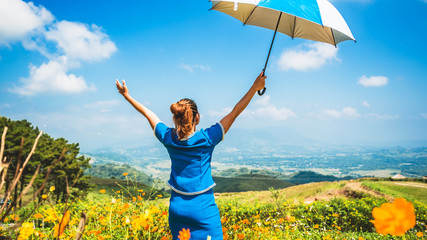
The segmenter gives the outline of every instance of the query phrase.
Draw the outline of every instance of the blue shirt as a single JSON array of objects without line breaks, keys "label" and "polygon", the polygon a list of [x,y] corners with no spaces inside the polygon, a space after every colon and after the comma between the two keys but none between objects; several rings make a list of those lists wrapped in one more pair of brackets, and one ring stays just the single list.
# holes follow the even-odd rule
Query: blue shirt
[{"label": "blue shirt", "polygon": [[223,126],[219,123],[216,124],[206,129],[202,129],[185,139],[179,140],[173,128],[170,128],[160,121],[155,127],[154,131],[157,138],[166,148],[169,154],[172,163],[170,179],[167,184],[176,192],[185,195],[193,195],[200,194],[209,190],[215,186],[211,173],[211,166],[212,154],[215,146],[223,139],[224,135]]}]

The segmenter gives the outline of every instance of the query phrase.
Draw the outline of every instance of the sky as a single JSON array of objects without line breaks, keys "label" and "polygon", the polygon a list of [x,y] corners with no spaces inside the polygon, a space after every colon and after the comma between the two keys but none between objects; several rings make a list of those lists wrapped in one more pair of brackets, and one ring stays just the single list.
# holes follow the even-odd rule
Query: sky
[{"label": "sky", "polygon": [[[84,151],[106,146],[133,145],[138,146],[146,138],[152,138],[153,133],[145,119],[130,106],[116,90],[114,81],[125,79],[132,96],[152,110],[168,125],[173,126],[169,106],[185,96],[197,102],[202,118],[200,127],[205,128],[222,119],[247,91],[264,66],[273,31],[253,26],[243,26],[241,22],[221,12],[209,11],[211,3],[207,1],[142,1],[130,0],[116,1],[48,0],[40,1],[0,0],[0,115],[15,120],[26,119],[53,137],[63,137],[72,142],[77,142]],[[338,47],[301,39],[294,39],[279,33],[274,44],[266,74],[266,94],[260,97],[256,95],[249,106],[236,121],[232,128],[251,129],[290,129],[305,137],[337,144],[366,144],[377,142],[427,140],[427,47],[425,43],[427,36],[427,0],[334,0],[330,1],[343,16],[357,41],[343,41]]]}]

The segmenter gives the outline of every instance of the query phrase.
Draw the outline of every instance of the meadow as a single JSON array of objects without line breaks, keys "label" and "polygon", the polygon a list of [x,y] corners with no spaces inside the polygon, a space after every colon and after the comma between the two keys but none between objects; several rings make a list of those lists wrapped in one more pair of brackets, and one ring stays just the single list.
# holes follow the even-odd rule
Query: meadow
[{"label": "meadow", "polygon": [[[375,197],[365,193],[355,195],[341,194],[350,181],[314,183],[294,186],[285,189],[256,192],[230,193],[217,195],[217,203],[220,210],[224,239],[382,239],[426,239],[427,205],[419,200],[411,201],[415,209],[416,221],[415,227],[411,229],[401,237],[377,234],[372,222],[372,209],[390,200],[385,198]],[[84,231],[80,239],[159,239],[163,240],[172,238],[168,228],[168,199],[158,192],[148,192],[137,185],[130,183],[115,189],[98,189],[94,192],[90,193],[87,199],[78,199],[69,203],[53,204],[48,195],[42,204],[36,208],[30,205],[3,219],[3,224],[0,230],[4,239],[77,239],[82,219],[85,220]],[[411,194],[411,190],[406,190],[406,197],[418,198],[418,193]],[[363,181],[363,184],[370,183],[383,184],[383,182]],[[14,228],[14,223],[23,222],[18,228]],[[312,201],[303,201],[311,198],[320,198]],[[255,196],[248,200],[247,195]],[[330,196],[327,199],[321,196]],[[83,217],[82,212],[87,218]]]}]

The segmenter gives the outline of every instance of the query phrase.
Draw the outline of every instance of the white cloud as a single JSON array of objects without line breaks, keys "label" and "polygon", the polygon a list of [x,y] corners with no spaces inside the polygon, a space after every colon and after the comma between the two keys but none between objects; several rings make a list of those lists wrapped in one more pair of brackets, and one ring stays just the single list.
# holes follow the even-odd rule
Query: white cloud
[{"label": "white cloud", "polygon": [[114,110],[112,109],[122,103],[122,101],[116,100],[106,100],[104,101],[98,101],[93,103],[87,104],[86,103],[83,107],[87,109],[91,109],[96,111],[104,113],[109,112]]},{"label": "white cloud", "polygon": [[223,117],[230,113],[232,110],[232,108],[228,107],[226,108],[225,108],[220,111],[209,111],[207,115],[210,117]]},{"label": "white cloud", "polygon": [[46,62],[39,66],[35,66],[30,63],[30,72],[28,78],[21,78],[22,85],[9,89],[11,91],[23,95],[29,96],[44,93],[78,93],[96,88],[87,83],[83,76],[78,76],[68,72],[75,68],[81,67],[83,62],[99,61],[110,57],[117,49],[115,45],[103,31],[97,25],[88,26],[82,23],[65,21],[55,21],[53,15],[42,6],[37,7],[31,2],[27,3],[20,0],[0,0],[0,45],[7,45],[11,42],[17,41],[21,42],[25,49],[37,51],[47,58]]},{"label": "white cloud", "polygon": [[370,107],[370,105],[367,101],[363,101],[362,104],[362,106],[366,107]]},{"label": "white cloud", "polygon": [[346,108],[343,108],[342,112],[344,116],[353,117],[358,118],[356,117],[360,117],[360,115],[361,114],[357,113],[357,110],[353,108],[349,107],[344,107]]},{"label": "white cloud", "polygon": [[[288,70],[292,69],[298,71],[305,71],[319,68],[329,62],[336,61],[340,61],[337,57],[338,48],[335,48],[334,46],[324,43],[315,43],[313,44],[307,44],[299,45],[296,49],[292,49],[284,51],[281,55],[279,59],[278,64],[281,70]],[[301,49],[304,45],[305,49]]]},{"label": "white cloud", "polygon": [[[270,102],[271,97],[268,95],[264,95],[263,97],[259,98],[255,101],[251,107],[245,109],[240,116],[253,118],[252,117],[272,120],[281,121],[288,120],[289,118],[298,117],[292,110],[285,108],[279,108]],[[232,108],[228,107],[223,109],[220,111],[210,111],[207,115],[210,117],[224,117],[232,111]]]},{"label": "white cloud", "polygon": [[114,43],[110,41],[107,35],[101,31],[99,27],[93,24],[91,27],[84,25],[86,24],[65,21],[57,22],[54,27],[45,33],[46,39],[56,42],[59,48],[64,51],[65,55],[71,58],[76,59],[90,61],[98,61],[110,57],[117,49]]},{"label": "white cloud", "polygon": [[352,118],[358,118],[361,116],[360,115],[357,111],[357,110],[351,107],[345,107],[340,111],[332,109],[323,109],[320,113],[316,115],[318,119],[325,120],[334,119],[338,119],[343,117]]},{"label": "white cloud", "polygon": [[268,118],[274,120],[281,121],[286,120],[293,117],[296,117],[296,115],[292,110],[285,108],[279,108],[275,106],[271,103],[270,102],[271,97],[269,95],[265,95],[255,101],[254,105],[259,107],[252,111],[248,111],[249,114],[256,115],[257,117]]},{"label": "white cloud", "polygon": [[382,120],[391,120],[398,119],[401,117],[398,115],[394,115],[382,114],[370,113],[365,115],[367,116],[365,117],[372,118]]},{"label": "white cloud", "polygon": [[30,76],[27,78],[21,78],[21,82],[23,83],[23,86],[10,89],[13,92],[15,92],[21,95],[30,96],[38,94],[47,92],[54,93],[78,93],[84,91],[91,90],[95,90],[95,86],[88,86],[86,82],[82,76],[77,76],[73,74],[67,74],[67,61],[66,57],[62,57],[55,60],[51,60],[47,63],[43,63],[40,67],[30,66]]},{"label": "white cloud", "polygon": [[191,65],[189,64],[181,63],[179,66],[179,68],[186,70],[191,73],[195,73],[193,72],[197,70],[206,71],[210,71],[211,69],[209,65],[203,65],[195,64]]},{"label": "white cloud", "polygon": [[32,2],[26,3],[20,0],[0,0],[0,45],[7,45],[12,42],[18,41],[25,37],[29,34],[40,28],[53,21],[53,17],[51,13],[43,7],[36,7]]},{"label": "white cloud", "polygon": [[368,77],[365,75],[363,75],[363,76],[359,78],[358,83],[359,84],[366,87],[377,87],[384,86],[388,84],[388,78],[384,76],[374,76]]}]

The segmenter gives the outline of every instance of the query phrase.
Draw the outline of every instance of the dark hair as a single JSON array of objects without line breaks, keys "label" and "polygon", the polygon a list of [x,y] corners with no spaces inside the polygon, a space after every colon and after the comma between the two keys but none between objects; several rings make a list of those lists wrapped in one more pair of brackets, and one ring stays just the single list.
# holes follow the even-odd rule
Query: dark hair
[{"label": "dark hair", "polygon": [[173,115],[173,120],[175,125],[175,129],[179,139],[185,138],[189,136],[194,126],[199,123],[195,121],[198,114],[198,109],[196,104],[192,99],[184,98],[170,106],[170,109]]}]

